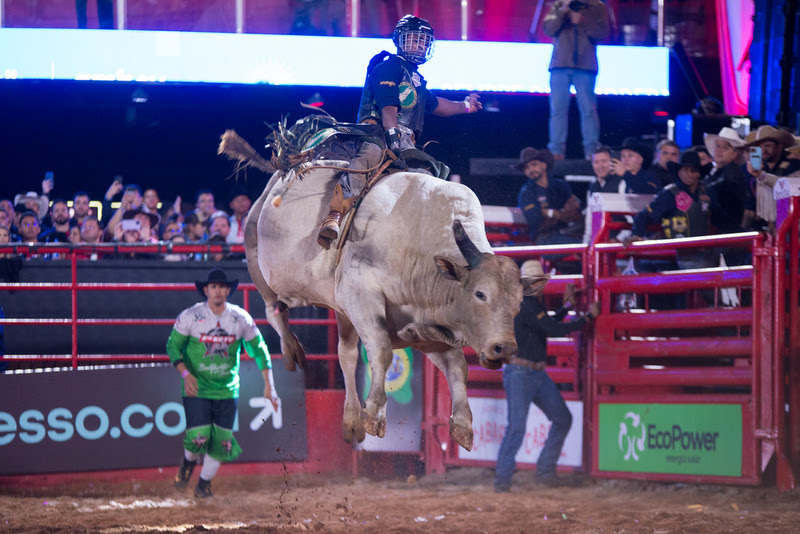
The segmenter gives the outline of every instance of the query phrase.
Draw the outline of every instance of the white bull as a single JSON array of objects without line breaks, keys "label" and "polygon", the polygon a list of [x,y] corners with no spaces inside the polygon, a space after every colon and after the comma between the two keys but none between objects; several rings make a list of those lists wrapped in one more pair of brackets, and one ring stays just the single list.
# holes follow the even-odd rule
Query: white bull
[{"label": "white bull", "polygon": [[[446,376],[452,399],[450,435],[468,451],[473,443],[472,414],[467,401],[467,367],[461,347],[471,345],[486,368],[497,369],[517,351],[512,320],[519,311],[523,294],[533,294],[546,284],[546,278],[520,278],[520,271],[511,259],[493,254],[486,238],[481,207],[475,194],[465,186],[418,173],[398,173],[382,179],[364,199],[354,216],[351,230],[341,251],[337,251],[338,240],[326,251],[317,244],[317,232],[336,183],[336,170],[312,169],[287,189],[288,177],[276,171],[248,216],[245,233],[248,270],[267,306],[268,320],[280,336],[284,363],[290,371],[305,364],[305,352],[288,325],[288,308],[315,305],[335,310],[339,331],[338,353],[346,388],[343,428],[345,441],[363,440],[366,432],[383,438],[386,429],[384,377],[392,361],[392,348],[411,347],[423,351]],[[363,412],[357,393],[356,375],[359,336],[366,348],[373,378]]]}]

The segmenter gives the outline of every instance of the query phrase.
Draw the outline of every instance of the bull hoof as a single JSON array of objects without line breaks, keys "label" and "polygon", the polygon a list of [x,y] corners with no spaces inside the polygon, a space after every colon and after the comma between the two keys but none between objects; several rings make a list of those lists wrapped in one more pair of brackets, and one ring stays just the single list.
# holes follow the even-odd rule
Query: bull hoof
[{"label": "bull hoof", "polygon": [[490,370],[499,370],[502,366],[503,362],[498,360],[490,360],[482,353],[480,356],[479,361],[482,366]]},{"label": "bull hoof", "polygon": [[369,434],[381,438],[385,437],[386,427],[386,420],[377,416],[373,416],[362,410],[361,419],[364,424],[365,431]]},{"label": "bull hoof", "polygon": [[342,431],[343,429],[343,437],[345,442],[352,445],[356,442],[361,443],[365,439],[366,433],[363,425],[359,424],[351,425],[343,424]]},{"label": "bull hoof", "polygon": [[473,429],[454,423],[452,419],[450,422],[450,435],[452,439],[467,451],[471,451],[473,444]]}]

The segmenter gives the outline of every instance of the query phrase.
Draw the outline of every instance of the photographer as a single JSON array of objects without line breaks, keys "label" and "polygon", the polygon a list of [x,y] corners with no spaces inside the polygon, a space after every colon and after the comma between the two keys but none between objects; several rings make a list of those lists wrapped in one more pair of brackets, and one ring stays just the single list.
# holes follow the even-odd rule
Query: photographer
[{"label": "photographer", "polygon": [[[123,244],[146,243],[151,243],[156,242],[152,236],[152,228],[157,228],[160,218],[157,214],[147,213],[139,209],[125,211],[119,224],[114,228],[114,237],[112,242]],[[157,254],[151,253],[135,253],[127,252],[117,254],[117,258],[140,259],[155,259],[161,257]]]},{"label": "photographer", "polygon": [[574,86],[581,117],[581,126],[585,159],[591,159],[593,151],[599,141],[600,128],[596,96],[594,92],[598,68],[596,49],[598,42],[608,37],[610,31],[609,14],[606,5],[600,0],[556,0],[543,21],[543,31],[553,39],[554,46],[550,66],[550,115],[548,147],[557,159],[565,159],[570,99],[570,86]]}]

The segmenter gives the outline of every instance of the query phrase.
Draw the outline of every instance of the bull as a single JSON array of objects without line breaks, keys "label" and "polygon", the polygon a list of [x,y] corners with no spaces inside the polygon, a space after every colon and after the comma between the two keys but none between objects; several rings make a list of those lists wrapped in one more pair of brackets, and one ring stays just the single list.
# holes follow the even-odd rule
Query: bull
[{"label": "bull", "polygon": [[[317,245],[317,230],[335,186],[336,171],[320,167],[330,161],[312,163],[300,179],[292,179],[294,170],[275,172],[258,200],[254,204],[246,221],[245,241],[248,270],[267,307],[269,322],[280,336],[284,363],[289,370],[304,366],[305,350],[288,326],[289,308],[312,305],[334,309],[339,332],[338,355],[344,376],[346,393],[342,432],[347,443],[364,440],[365,432],[383,438],[386,430],[386,395],[383,383],[395,348],[410,347],[423,351],[446,376],[452,399],[450,435],[458,444],[470,451],[473,442],[472,415],[467,399],[467,367],[462,347],[472,346],[484,367],[497,369],[517,352],[512,320],[519,311],[523,294],[534,294],[546,284],[547,278],[520,278],[520,270],[512,259],[493,254],[486,238],[481,207],[475,194],[467,187],[424,174],[405,172],[393,174],[376,183],[354,213],[349,234],[340,247],[338,241],[327,251]],[[355,387],[359,337],[364,342],[373,379],[363,410]]]}]

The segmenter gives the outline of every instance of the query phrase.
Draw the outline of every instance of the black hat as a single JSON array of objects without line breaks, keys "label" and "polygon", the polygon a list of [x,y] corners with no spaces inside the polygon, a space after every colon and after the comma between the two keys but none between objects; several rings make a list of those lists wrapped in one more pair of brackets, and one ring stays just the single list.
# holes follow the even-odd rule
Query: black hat
[{"label": "black hat", "polygon": [[245,196],[249,197],[248,193],[245,187],[239,183],[236,183],[232,188],[227,198],[227,204],[229,204],[236,198],[240,196]]},{"label": "black hat", "polygon": [[139,209],[135,209],[127,210],[123,213],[122,218],[123,220],[134,219],[136,215],[141,214],[147,215],[150,220],[150,225],[151,229],[157,227],[160,221],[160,217],[158,214],[145,212],[141,207]]},{"label": "black hat", "polygon": [[532,147],[524,147],[520,153],[520,162],[514,166],[518,170],[523,171],[527,163],[531,161],[540,161],[545,162],[548,171],[554,166],[554,155],[547,149],[538,150]]},{"label": "black hat", "polygon": [[688,150],[681,154],[679,162],[668,162],[668,169],[672,172],[676,173],[681,167],[695,167],[702,171],[703,167],[698,153],[692,150]]},{"label": "black hat", "polygon": [[196,287],[199,293],[204,299],[207,298],[204,292],[204,288],[211,283],[216,283],[225,284],[230,288],[230,292],[233,293],[236,289],[239,283],[238,279],[229,281],[225,272],[220,269],[213,269],[208,273],[206,281],[195,281]]},{"label": "black hat", "polygon": [[623,143],[619,150],[627,149],[638,153],[643,159],[642,169],[648,168],[652,164],[654,155],[654,148],[650,145],[638,139],[631,137],[629,137],[624,139]]}]

